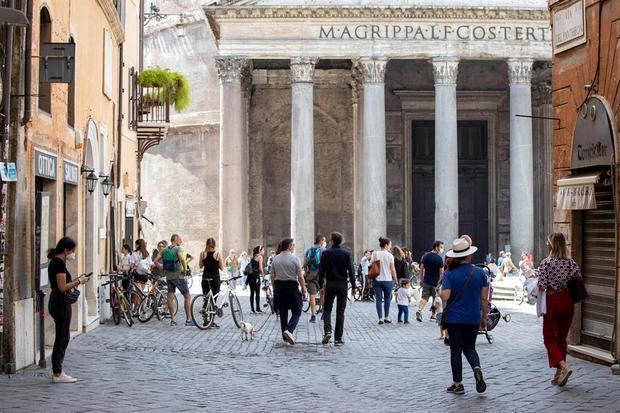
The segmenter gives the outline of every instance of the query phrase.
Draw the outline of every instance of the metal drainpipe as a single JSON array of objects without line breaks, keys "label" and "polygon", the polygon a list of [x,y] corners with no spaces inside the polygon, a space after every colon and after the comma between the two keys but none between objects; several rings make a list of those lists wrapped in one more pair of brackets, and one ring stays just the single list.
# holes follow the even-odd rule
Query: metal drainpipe
[{"label": "metal drainpipe", "polygon": [[27,18],[30,23],[26,28],[25,45],[24,77],[24,113],[22,121],[22,126],[30,122],[32,111],[31,107],[32,103],[32,83],[31,85],[32,77],[32,28],[31,24],[33,17],[33,0],[27,0],[26,4],[27,10],[26,9]]}]

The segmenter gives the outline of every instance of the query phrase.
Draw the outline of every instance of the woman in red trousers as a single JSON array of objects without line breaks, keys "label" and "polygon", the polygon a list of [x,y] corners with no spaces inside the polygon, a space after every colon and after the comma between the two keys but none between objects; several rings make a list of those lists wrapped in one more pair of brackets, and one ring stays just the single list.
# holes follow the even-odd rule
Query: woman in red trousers
[{"label": "woman in red trousers", "polygon": [[572,373],[571,367],[566,363],[567,347],[567,337],[571,326],[574,310],[574,305],[569,294],[567,286],[570,279],[574,277],[581,277],[580,270],[575,261],[569,258],[565,238],[562,233],[552,233],[547,240],[547,245],[549,249],[549,256],[540,263],[539,270],[539,279],[538,283],[540,290],[546,294],[546,313],[543,320],[543,332],[544,344],[547,350],[550,368],[557,368],[551,384],[563,387]]}]

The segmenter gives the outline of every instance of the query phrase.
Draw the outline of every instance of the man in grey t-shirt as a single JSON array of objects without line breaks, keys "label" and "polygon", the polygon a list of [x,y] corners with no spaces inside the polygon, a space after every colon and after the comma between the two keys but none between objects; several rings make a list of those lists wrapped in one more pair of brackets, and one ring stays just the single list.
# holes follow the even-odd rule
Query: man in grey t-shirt
[{"label": "man in grey t-shirt", "polygon": [[[305,281],[303,277],[301,262],[298,257],[294,254],[295,248],[295,244],[293,238],[287,238],[281,241],[281,252],[273,258],[271,275],[274,282],[274,299],[279,313],[283,340],[287,343],[291,345],[295,344],[293,333],[299,321],[302,310],[302,300],[305,299],[306,291]],[[288,311],[292,313],[290,321],[288,318]],[[302,289],[301,295],[299,289],[300,284]]]}]

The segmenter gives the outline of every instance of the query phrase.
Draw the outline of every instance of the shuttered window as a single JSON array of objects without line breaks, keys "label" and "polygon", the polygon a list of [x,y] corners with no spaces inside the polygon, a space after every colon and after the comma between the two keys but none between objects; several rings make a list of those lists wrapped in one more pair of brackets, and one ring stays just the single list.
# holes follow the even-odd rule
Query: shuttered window
[{"label": "shuttered window", "polygon": [[582,305],[582,344],[590,345],[605,350],[611,351],[614,319],[614,298],[616,271],[615,252],[615,244],[616,230],[613,199],[611,186],[597,186],[595,192],[597,205],[597,209],[583,211],[582,232],[582,273],[589,296]]}]

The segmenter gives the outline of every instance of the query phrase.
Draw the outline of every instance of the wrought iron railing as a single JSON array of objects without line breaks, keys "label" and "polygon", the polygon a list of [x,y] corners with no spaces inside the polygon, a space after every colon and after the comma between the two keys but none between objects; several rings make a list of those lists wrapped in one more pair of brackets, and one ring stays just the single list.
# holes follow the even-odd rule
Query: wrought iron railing
[{"label": "wrought iron railing", "polygon": [[167,88],[163,87],[144,87],[139,84],[138,79],[138,74],[135,68],[131,68],[130,73],[130,129],[137,130],[141,124],[166,124],[170,122],[170,107],[171,103],[170,94]]}]

